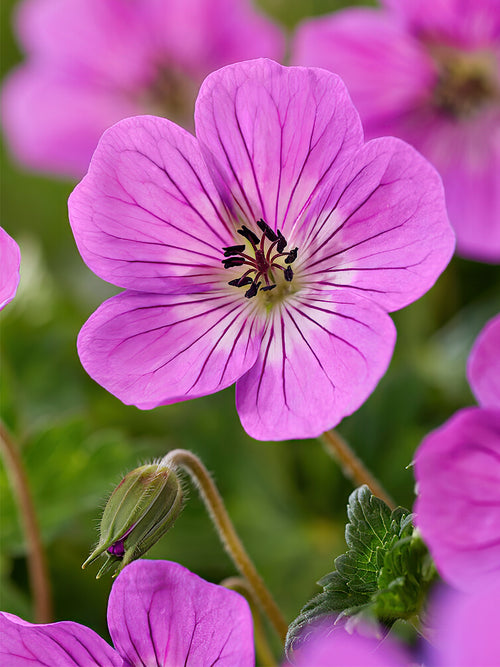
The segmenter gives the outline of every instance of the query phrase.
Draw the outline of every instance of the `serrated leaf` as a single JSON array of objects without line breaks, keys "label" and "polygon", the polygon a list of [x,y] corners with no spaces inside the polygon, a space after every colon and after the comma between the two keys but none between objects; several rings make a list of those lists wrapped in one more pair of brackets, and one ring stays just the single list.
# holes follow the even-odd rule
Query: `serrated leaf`
[{"label": "serrated leaf", "polygon": [[297,641],[307,625],[333,615],[336,623],[340,618],[360,615],[365,618],[374,618],[388,626],[399,618],[407,618],[417,613],[421,606],[435,571],[429,567],[427,549],[413,527],[411,513],[406,509],[399,507],[392,511],[383,501],[372,495],[366,485],[355,490],[349,498],[347,512],[349,522],[346,527],[347,552],[334,559],[335,570],[322,578],[318,583],[324,590],[306,604],[289,629],[286,645],[287,653],[297,646]]}]

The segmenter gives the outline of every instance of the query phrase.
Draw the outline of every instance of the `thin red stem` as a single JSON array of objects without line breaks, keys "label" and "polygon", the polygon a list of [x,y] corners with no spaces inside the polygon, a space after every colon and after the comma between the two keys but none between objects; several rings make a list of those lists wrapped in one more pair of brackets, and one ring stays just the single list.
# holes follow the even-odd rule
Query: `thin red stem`
[{"label": "thin red stem", "polygon": [[30,583],[34,604],[34,618],[37,623],[49,623],[52,619],[52,601],[47,563],[35,510],[29,487],[29,483],[18,448],[13,441],[2,422],[0,422],[0,446],[12,488],[18,507],[27,545],[27,559]]}]

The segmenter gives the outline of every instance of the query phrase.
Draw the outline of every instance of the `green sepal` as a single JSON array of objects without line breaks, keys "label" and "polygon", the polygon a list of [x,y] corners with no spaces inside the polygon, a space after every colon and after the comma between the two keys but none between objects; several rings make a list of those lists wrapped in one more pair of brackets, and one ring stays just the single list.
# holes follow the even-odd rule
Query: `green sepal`
[{"label": "green sepal", "polygon": [[100,538],[96,547],[82,566],[84,568],[100,556],[107,558],[97,575],[97,579],[114,569],[114,575],[118,574],[127,564],[145,554],[175,522],[183,506],[183,496],[180,483],[174,471],[160,462],[142,466],[128,473],[112,493],[105,507],[100,524]]},{"label": "green sepal", "polygon": [[361,486],[350,495],[347,508],[348,522],[345,530],[347,551],[334,560],[335,569],[317,582],[324,589],[305,605],[289,628],[286,643],[286,652],[290,653],[306,626],[332,616],[332,624],[351,616],[351,623],[359,619],[374,621],[386,627],[390,626],[398,619],[408,619],[421,611],[429,587],[436,576],[436,572],[427,550],[412,522],[413,516],[409,510],[399,507],[392,511],[386,503],[371,494],[368,486]]}]

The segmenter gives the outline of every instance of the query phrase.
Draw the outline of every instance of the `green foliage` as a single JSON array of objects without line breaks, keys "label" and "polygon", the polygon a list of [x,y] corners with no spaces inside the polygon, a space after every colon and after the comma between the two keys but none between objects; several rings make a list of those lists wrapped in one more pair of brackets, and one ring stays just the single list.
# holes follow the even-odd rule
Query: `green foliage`
[{"label": "green foliage", "polygon": [[335,559],[335,570],[322,578],[318,583],[324,590],[306,604],[290,627],[287,639],[287,651],[290,651],[306,626],[332,614],[338,620],[345,617],[360,617],[378,621],[386,626],[391,625],[397,619],[406,619],[419,613],[430,584],[435,574],[427,549],[412,524],[412,514],[406,509],[399,507],[392,511],[383,501],[372,495],[367,486],[361,486],[353,492],[349,498],[347,513],[349,522],[346,527],[347,551]]},{"label": "green foliage", "polygon": [[[98,512],[113,482],[117,482],[124,470],[134,465],[141,453],[138,448],[126,442],[122,434],[115,430],[107,429],[92,433],[81,419],[72,419],[30,435],[22,449],[22,455],[45,544],[69,530],[74,530],[78,525],[78,518],[89,509],[95,509],[97,518]],[[18,555],[26,552],[17,512],[5,468],[0,468],[0,540],[3,550],[11,555]]]}]

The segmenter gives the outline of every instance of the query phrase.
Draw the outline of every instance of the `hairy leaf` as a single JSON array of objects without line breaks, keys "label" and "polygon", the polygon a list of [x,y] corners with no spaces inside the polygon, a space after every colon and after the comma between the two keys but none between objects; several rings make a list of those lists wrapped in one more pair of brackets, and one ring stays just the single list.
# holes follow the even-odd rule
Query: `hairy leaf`
[{"label": "hairy leaf", "polygon": [[412,514],[406,509],[399,507],[392,511],[383,501],[372,495],[366,485],[355,490],[349,498],[347,513],[349,521],[346,528],[347,551],[335,559],[335,569],[318,582],[324,589],[305,605],[289,629],[286,647],[288,653],[296,647],[299,637],[303,637],[308,625],[324,620],[333,615],[332,624],[343,618],[356,616],[374,619],[387,626],[400,618],[409,618],[420,610],[428,588],[435,575],[426,547],[412,525]]}]

